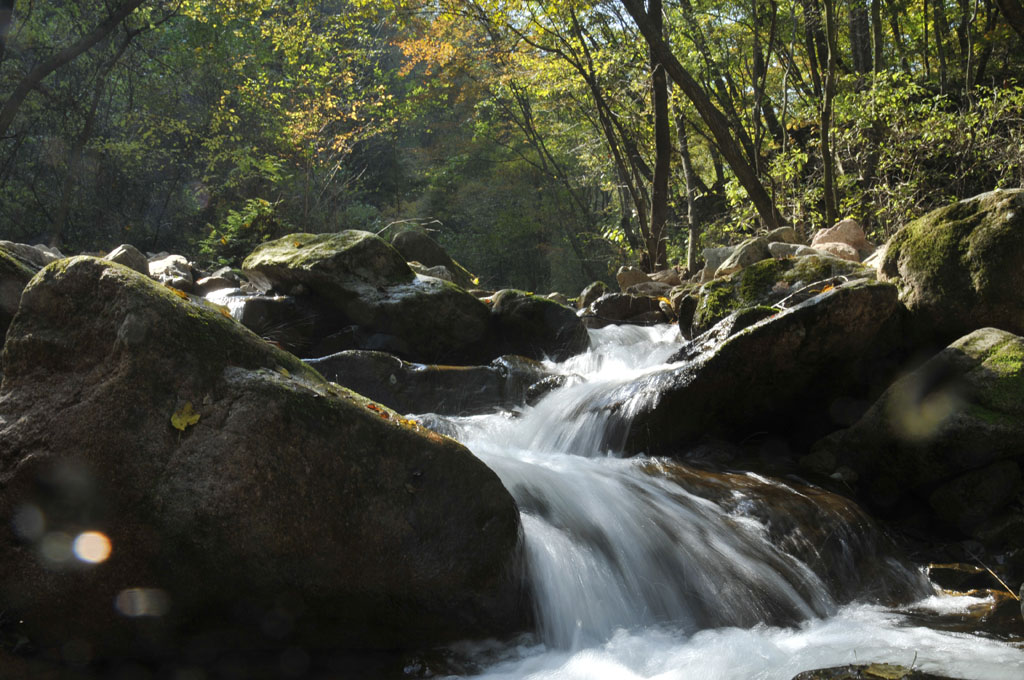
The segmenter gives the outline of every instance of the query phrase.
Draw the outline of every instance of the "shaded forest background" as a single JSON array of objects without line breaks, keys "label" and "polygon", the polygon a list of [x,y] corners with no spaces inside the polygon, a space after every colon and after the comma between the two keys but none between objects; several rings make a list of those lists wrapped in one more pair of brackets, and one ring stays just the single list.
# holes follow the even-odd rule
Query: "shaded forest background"
[{"label": "shaded forest background", "polygon": [[524,2],[519,0],[0,0],[0,238],[56,245],[66,252],[105,251],[127,241],[146,251],[180,251],[208,264],[235,264],[260,241],[297,231],[425,229],[488,286],[574,293],[594,279],[607,279],[623,261],[694,268],[701,247],[729,243],[786,222],[807,233],[850,215],[880,242],[909,219],[940,205],[995,188],[1024,186],[1024,10],[1017,0],[646,0]]}]

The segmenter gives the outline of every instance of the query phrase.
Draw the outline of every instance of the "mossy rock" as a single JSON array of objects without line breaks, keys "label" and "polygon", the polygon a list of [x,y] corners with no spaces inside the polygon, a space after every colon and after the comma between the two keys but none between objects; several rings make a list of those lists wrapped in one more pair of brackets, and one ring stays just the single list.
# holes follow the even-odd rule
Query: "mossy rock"
[{"label": "mossy rock", "polygon": [[1,342],[18,308],[24,287],[36,272],[2,246],[0,246],[0,340]]},{"label": "mossy rock", "polygon": [[392,246],[398,250],[407,262],[417,261],[426,267],[444,266],[452,276],[452,281],[464,289],[468,289],[477,283],[478,279],[464,267],[453,259],[441,246],[429,236],[415,229],[407,229],[397,233],[392,240]]},{"label": "mossy rock", "polygon": [[853,278],[870,277],[872,272],[862,265],[823,255],[809,255],[795,258],[761,260],[732,275],[708,282],[701,288],[691,327],[693,337],[701,334],[732,313],[750,307],[775,304],[802,286],[840,276]]},{"label": "mossy rock", "polygon": [[[267,343],[218,310],[181,295],[123,266],[80,256],[49,265],[28,284],[4,349],[5,378],[0,400],[0,610],[15,612],[44,656],[75,639],[102,656],[175,655],[198,643],[215,655],[254,649],[398,648],[506,632],[519,626],[521,593],[515,575],[521,537],[518,510],[496,475],[460,444],[402,420],[398,414],[326,379],[290,354]],[[104,533],[113,547],[108,559],[92,565],[73,556],[70,539],[87,529]],[[261,622],[283,619],[287,625],[268,632]],[[45,517],[45,526],[23,518]],[[49,550],[55,540],[66,549]]]},{"label": "mossy rock", "polygon": [[981,327],[991,326],[1024,335],[1024,189],[991,192],[938,209],[908,224],[891,238],[879,267],[880,275],[899,284],[902,299],[923,335],[946,342]]},{"label": "mossy rock", "polygon": [[493,344],[499,349],[501,354],[518,354],[535,360],[550,359],[561,361],[584,351],[589,347],[589,336],[583,323],[573,310],[554,301],[522,291],[507,289],[494,294],[491,312],[493,321],[494,337]]},{"label": "mossy rock", "polygon": [[[856,424],[816,443],[804,464],[818,472],[829,473],[843,465],[857,473],[860,496],[880,510],[895,510],[911,500],[919,510],[925,506],[918,501],[932,497],[939,488],[945,488],[948,496],[968,497],[993,477],[976,471],[1005,469],[1002,481],[1010,480],[1012,471],[1024,461],[1024,338],[993,328],[983,328],[961,338],[885,391]],[[986,492],[987,500],[971,509],[962,503],[959,510],[951,506],[932,516],[965,532],[1001,511],[1019,490],[1017,481],[1008,489],[1002,489],[998,499]]]}]

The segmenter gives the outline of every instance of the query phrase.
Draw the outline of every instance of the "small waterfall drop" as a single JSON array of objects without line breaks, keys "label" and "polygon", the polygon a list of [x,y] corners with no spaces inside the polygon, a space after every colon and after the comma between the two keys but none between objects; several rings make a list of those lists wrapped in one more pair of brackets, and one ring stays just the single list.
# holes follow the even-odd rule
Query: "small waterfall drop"
[{"label": "small waterfall drop", "polygon": [[[497,473],[520,507],[524,527],[526,560],[542,645],[493,667],[489,677],[653,677],[657,672],[633,674],[645,646],[654,645],[663,654],[681,654],[717,630],[766,630],[764,626],[821,626],[807,621],[834,622],[850,611],[841,605],[854,600],[881,603],[919,599],[932,593],[924,576],[895,560],[869,520],[852,504],[833,495],[748,474],[709,473],[667,460],[619,457],[618,446],[635,408],[657,397],[659,377],[680,340],[674,327],[614,326],[591,332],[592,350],[552,368],[567,376],[566,382],[534,405],[509,412],[459,418],[425,417],[423,421],[463,442]],[[761,677],[723,674],[678,675],[678,677]]]}]

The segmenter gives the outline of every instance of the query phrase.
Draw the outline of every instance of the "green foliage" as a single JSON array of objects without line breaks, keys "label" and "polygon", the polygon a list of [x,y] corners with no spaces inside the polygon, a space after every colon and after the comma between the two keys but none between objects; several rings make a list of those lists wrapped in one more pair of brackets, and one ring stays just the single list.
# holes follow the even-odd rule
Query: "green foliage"
[{"label": "green foliage", "polygon": [[217,265],[238,266],[245,257],[259,244],[282,236],[295,230],[289,222],[280,216],[280,201],[273,203],[261,198],[246,200],[240,210],[229,210],[223,221],[218,225],[209,225],[209,234],[199,242],[199,253]]}]

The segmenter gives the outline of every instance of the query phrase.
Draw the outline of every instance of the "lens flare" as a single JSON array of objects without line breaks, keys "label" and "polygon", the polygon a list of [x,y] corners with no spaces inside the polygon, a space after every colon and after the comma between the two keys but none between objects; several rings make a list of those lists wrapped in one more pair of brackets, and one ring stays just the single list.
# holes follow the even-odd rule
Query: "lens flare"
[{"label": "lens flare", "polygon": [[92,564],[98,564],[107,560],[111,554],[112,546],[108,537],[103,533],[96,531],[88,531],[80,534],[75,538],[72,547],[74,554],[80,561]]}]

